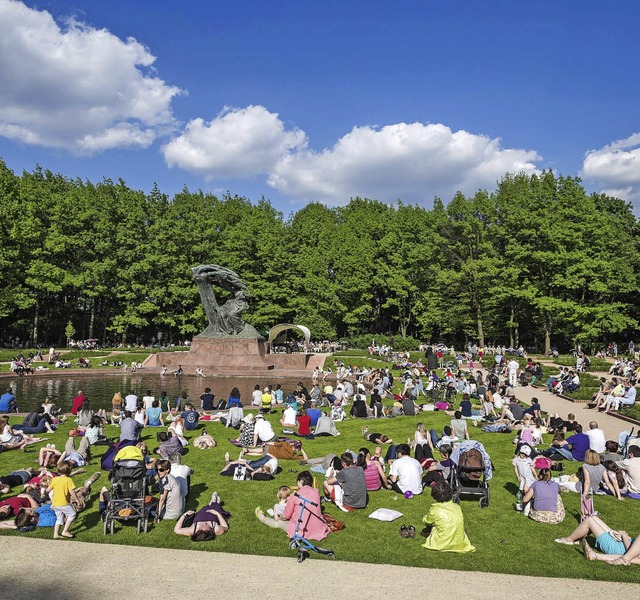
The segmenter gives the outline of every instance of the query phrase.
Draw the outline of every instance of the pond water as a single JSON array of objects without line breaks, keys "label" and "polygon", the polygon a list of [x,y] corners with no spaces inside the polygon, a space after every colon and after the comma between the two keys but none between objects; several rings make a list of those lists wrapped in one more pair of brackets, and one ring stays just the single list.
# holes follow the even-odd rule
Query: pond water
[{"label": "pond water", "polygon": [[[2,394],[10,384],[14,391],[20,412],[28,412],[34,410],[42,403],[46,396],[50,396],[53,402],[65,411],[69,411],[72,399],[81,388],[94,409],[104,408],[110,410],[112,396],[119,390],[124,398],[132,389],[141,399],[148,388],[157,398],[164,389],[173,402],[184,390],[197,408],[201,407],[199,398],[206,387],[210,387],[216,398],[228,398],[231,388],[236,387],[240,390],[243,404],[250,404],[252,391],[257,383],[261,386],[280,384],[286,395],[294,389],[299,379],[272,377],[225,377],[161,376],[157,373],[136,373],[95,374],[71,373],[67,375],[53,374],[49,376],[26,377],[0,380]],[[304,386],[311,387],[310,377],[303,379]]]}]

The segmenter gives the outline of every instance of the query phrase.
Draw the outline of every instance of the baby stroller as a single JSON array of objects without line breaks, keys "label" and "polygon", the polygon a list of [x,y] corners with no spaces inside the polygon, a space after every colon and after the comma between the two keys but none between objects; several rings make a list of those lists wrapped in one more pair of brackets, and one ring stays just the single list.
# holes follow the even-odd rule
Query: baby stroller
[{"label": "baby stroller", "polygon": [[476,441],[466,440],[456,446],[451,456],[452,465],[450,473],[450,481],[453,491],[453,501],[459,503],[461,496],[467,496],[478,497],[480,508],[488,507],[490,499],[490,490],[488,482],[492,477],[493,467],[491,461],[482,444]]},{"label": "baby stroller", "polygon": [[305,512],[308,511],[307,504],[311,504],[313,506],[317,506],[317,504],[301,496],[297,493],[293,494],[300,499],[302,505],[300,511],[297,521],[294,533],[289,545],[290,550],[297,549],[298,555],[297,559],[300,564],[302,562],[311,555],[309,551],[313,551],[323,555],[327,555],[331,558],[335,558],[334,552],[314,545],[313,543],[302,536],[302,524]]},{"label": "baby stroller", "polygon": [[111,496],[103,516],[104,522],[104,535],[113,534],[116,521],[124,522],[135,521],[137,526],[137,533],[148,531],[148,515],[145,509],[146,481],[146,467],[143,461],[137,460],[119,460],[114,463],[110,472]]}]

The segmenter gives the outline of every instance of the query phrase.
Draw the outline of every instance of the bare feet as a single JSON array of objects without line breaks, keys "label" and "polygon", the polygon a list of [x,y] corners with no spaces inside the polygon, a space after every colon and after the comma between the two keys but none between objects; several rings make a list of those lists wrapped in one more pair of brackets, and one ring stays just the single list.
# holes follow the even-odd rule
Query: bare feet
[{"label": "bare feet", "polygon": [[255,514],[257,518],[261,521],[263,521],[265,517],[264,513],[260,507],[257,507],[255,510]]},{"label": "bare feet", "polygon": [[224,457],[225,461],[225,465],[229,463],[230,461],[230,453],[228,452],[226,452]]},{"label": "bare feet", "polygon": [[590,561],[596,560],[596,555],[595,551],[591,547],[585,539],[582,540],[582,544],[584,551],[585,557]]}]

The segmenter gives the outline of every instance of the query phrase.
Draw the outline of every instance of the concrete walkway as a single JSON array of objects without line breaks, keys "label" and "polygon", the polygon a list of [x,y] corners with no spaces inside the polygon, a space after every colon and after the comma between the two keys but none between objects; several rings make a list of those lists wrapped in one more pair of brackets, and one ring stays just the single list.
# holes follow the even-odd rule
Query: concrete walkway
[{"label": "concrete walkway", "polygon": [[533,597],[544,600],[561,597],[565,600],[608,597],[624,600],[639,597],[640,585],[611,582],[581,581],[469,572],[465,573],[441,570],[341,562],[312,558],[299,565],[294,558],[252,557],[222,553],[135,547],[75,542],[2,537],[0,543],[2,558],[2,585],[6,598],[13,600],[47,600],[58,598],[73,600],[196,598],[255,598],[261,600],[282,600],[289,597],[334,598],[338,600],[419,597],[450,598],[453,589],[467,600],[529,600]]},{"label": "concrete walkway", "polygon": [[549,413],[558,413],[564,420],[569,413],[574,413],[578,422],[582,425],[585,431],[589,428],[589,421],[595,420],[604,431],[607,439],[617,440],[620,432],[625,430],[629,431],[634,425],[607,414],[601,413],[593,409],[585,409],[586,404],[572,402],[549,392],[546,388],[522,387],[518,384],[515,389],[517,398],[527,404],[531,404],[531,398],[538,397],[542,410]]}]

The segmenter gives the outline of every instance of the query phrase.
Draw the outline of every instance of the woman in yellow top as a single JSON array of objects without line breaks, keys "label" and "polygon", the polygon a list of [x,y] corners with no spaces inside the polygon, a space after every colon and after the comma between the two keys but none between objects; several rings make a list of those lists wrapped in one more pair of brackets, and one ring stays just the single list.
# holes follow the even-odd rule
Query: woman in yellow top
[{"label": "woman in yellow top", "polygon": [[431,488],[431,495],[435,502],[431,506],[428,514],[424,517],[423,522],[428,526],[432,526],[431,532],[422,547],[432,550],[463,553],[476,551],[470,542],[464,530],[464,523],[463,516],[460,506],[452,501],[453,491],[450,485],[445,481],[440,481]]},{"label": "woman in yellow top", "polygon": [[[46,492],[53,491],[52,502],[52,507],[56,515],[56,522],[54,528],[54,539],[67,538],[74,538],[73,534],[69,533],[69,529],[76,516],[76,512],[70,502],[80,503],[76,494],[74,482],[69,476],[71,472],[71,464],[64,460],[58,467],[59,476],[53,478]],[[64,527],[62,533],[59,532],[60,528],[64,523]]]}]

